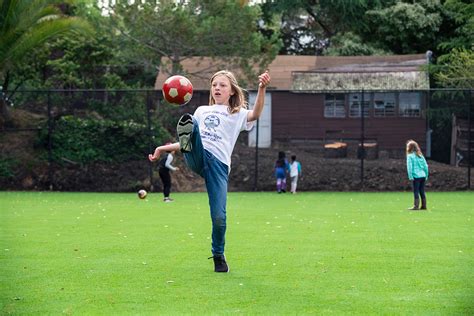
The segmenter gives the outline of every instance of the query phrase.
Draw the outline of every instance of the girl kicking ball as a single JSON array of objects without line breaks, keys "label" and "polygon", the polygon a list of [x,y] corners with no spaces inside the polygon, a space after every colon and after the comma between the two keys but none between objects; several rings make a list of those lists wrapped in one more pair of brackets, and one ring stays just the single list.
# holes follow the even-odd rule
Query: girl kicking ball
[{"label": "girl kicking ball", "polygon": [[211,250],[215,272],[230,272],[224,253],[226,228],[226,205],[229,174],[231,166],[231,155],[240,132],[246,130],[250,130],[263,111],[265,92],[270,80],[269,72],[265,72],[258,77],[259,82],[257,95],[253,109],[248,111],[243,90],[238,84],[234,74],[225,69],[214,74],[210,80],[210,94],[209,105],[201,106],[197,108],[193,115],[185,114],[179,120],[177,126],[178,142],[173,144],[160,146],[155,149],[154,153],[149,155],[149,161],[156,161],[162,152],[180,150],[184,155],[186,163],[190,169],[204,178],[208,195],[212,222],[212,245]]}]

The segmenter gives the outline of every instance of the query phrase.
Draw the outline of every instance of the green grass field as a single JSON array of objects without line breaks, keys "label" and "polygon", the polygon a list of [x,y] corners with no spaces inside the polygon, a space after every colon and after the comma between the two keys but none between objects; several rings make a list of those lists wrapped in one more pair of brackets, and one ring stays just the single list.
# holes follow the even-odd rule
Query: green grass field
[{"label": "green grass field", "polygon": [[214,274],[210,251],[210,222],[207,197],[205,193],[172,194],[177,202],[164,204],[159,193],[149,195],[147,200],[139,200],[135,194],[8,192],[0,192],[0,313],[18,315],[65,314],[69,315],[254,314],[276,315],[335,314],[474,315],[474,192],[428,193],[429,211],[411,212],[406,210],[412,199],[412,193],[338,193],[320,192],[278,195],[274,193],[230,193],[228,199],[228,223],[226,254],[231,270],[228,274]]}]

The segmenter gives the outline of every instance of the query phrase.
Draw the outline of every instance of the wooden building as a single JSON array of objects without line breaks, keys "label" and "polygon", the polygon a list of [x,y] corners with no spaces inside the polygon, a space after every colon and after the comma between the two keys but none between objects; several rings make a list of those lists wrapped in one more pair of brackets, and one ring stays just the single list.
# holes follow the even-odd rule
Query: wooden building
[{"label": "wooden building", "polygon": [[[325,56],[278,56],[269,67],[272,78],[271,86],[267,90],[266,105],[259,124],[259,146],[268,147],[274,142],[303,142],[314,143],[335,140],[358,143],[363,136],[365,142],[377,143],[379,150],[402,153],[407,139],[415,139],[426,149],[426,121],[425,112],[429,87],[429,79],[423,67],[427,60],[424,54],[412,55],[335,57]],[[202,58],[193,58],[184,61],[182,65],[195,90],[209,90],[208,78],[220,68],[214,67],[210,59]],[[165,68],[157,78],[156,88],[160,89],[162,84],[168,75]],[[255,96],[255,84],[248,86],[250,102]],[[205,96],[196,101],[206,104],[208,96]],[[249,144],[255,146],[255,139],[250,136]],[[199,72],[199,76],[191,75]]]}]

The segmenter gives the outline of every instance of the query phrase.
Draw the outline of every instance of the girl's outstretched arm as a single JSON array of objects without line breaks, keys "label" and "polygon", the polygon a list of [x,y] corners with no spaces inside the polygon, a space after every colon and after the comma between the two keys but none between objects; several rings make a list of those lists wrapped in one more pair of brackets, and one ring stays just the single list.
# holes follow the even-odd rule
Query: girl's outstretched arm
[{"label": "girl's outstretched arm", "polygon": [[271,80],[268,70],[262,74],[258,77],[259,79],[259,85],[257,95],[253,109],[248,114],[247,121],[251,122],[257,120],[260,116],[263,110],[265,93],[267,87]]},{"label": "girl's outstretched arm", "polygon": [[178,151],[180,148],[180,146],[178,142],[176,143],[165,145],[160,146],[156,148],[153,154],[149,154],[148,157],[148,159],[152,162],[153,162],[159,159],[161,152],[166,151],[172,152],[173,151]]}]

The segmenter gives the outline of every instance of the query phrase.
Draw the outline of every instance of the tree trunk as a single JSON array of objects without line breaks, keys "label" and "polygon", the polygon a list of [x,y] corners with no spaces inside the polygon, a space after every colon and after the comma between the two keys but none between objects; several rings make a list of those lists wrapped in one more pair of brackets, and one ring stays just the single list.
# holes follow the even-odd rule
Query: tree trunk
[{"label": "tree trunk", "polygon": [[6,98],[10,80],[10,72],[8,71],[7,70],[4,76],[0,76],[0,78],[3,77],[3,81],[0,86],[0,130],[2,130],[8,127],[12,127],[13,126],[12,117],[10,111],[10,109],[8,103],[5,99]]},{"label": "tree trunk", "polygon": [[2,98],[0,98],[0,130],[2,130],[6,128],[7,127],[11,127],[13,124],[11,115],[9,107],[6,101]]}]

